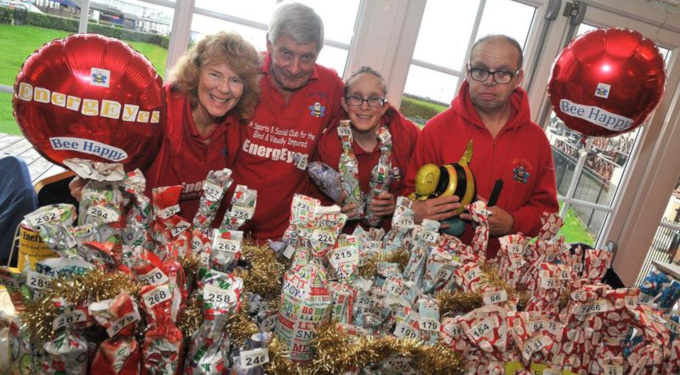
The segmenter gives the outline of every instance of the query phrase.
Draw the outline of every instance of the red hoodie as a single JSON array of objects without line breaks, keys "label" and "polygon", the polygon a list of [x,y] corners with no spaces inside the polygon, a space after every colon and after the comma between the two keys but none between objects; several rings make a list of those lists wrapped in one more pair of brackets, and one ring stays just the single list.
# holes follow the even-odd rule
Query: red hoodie
[{"label": "red hoodie", "polygon": [[[401,194],[404,184],[406,169],[416,144],[420,130],[391,105],[381,119],[381,126],[386,124],[392,138],[393,148],[391,157],[393,176],[393,180],[390,186],[390,192],[397,196]],[[324,162],[337,171],[339,167],[339,160],[342,153],[342,144],[337,133],[338,121],[324,132],[318,147],[318,160]],[[373,168],[378,163],[380,156],[379,144],[370,152],[364,150],[354,141],[353,151],[357,158],[359,166],[359,179],[361,190],[366,193],[370,191],[369,185]],[[391,216],[383,219],[383,228],[388,231],[391,226]],[[355,227],[358,221],[351,221],[345,226],[346,232],[351,232]],[[327,196],[323,195],[322,203],[326,205],[335,204]]]},{"label": "red hoodie", "polygon": [[[426,163],[434,163],[438,165],[457,162],[462,155],[469,139],[473,139],[473,153],[470,167],[475,177],[478,196],[488,199],[497,179],[503,179],[504,185],[497,204],[515,218],[512,232],[520,232],[529,236],[536,236],[541,226],[540,218],[543,212],[557,212],[559,208],[556,193],[556,179],[551,147],[543,129],[530,120],[530,112],[527,94],[522,88],[516,88],[511,97],[512,113],[507,123],[494,139],[479,117],[470,99],[468,82],[464,82],[449,108],[429,121],[422,132],[407,171],[405,193],[413,192],[415,176],[419,168]],[[490,238],[487,257],[495,257],[499,247],[498,238]],[[466,243],[470,244],[473,234],[472,227],[468,224],[461,238]]]}]

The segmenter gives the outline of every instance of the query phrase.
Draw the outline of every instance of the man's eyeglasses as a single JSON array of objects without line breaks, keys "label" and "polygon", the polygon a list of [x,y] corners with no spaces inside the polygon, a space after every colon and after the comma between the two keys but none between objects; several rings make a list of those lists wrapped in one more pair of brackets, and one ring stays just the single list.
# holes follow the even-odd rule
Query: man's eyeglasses
[{"label": "man's eyeglasses", "polygon": [[482,68],[475,68],[469,67],[468,71],[472,79],[478,81],[485,81],[488,79],[489,75],[493,75],[493,79],[496,83],[501,84],[507,84],[516,76],[517,76],[521,69],[514,72],[504,71],[500,70],[496,71],[490,71],[486,69]]},{"label": "man's eyeglasses", "polygon": [[366,99],[359,96],[352,95],[345,97],[347,104],[354,106],[361,106],[366,101],[370,107],[382,107],[387,100],[385,98],[373,97]]}]

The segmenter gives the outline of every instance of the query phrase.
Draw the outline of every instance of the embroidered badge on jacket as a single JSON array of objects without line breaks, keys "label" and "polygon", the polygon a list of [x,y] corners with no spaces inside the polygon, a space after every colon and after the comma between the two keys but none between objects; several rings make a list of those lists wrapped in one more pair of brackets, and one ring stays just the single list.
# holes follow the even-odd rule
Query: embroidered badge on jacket
[{"label": "embroidered badge on jacket", "polygon": [[313,103],[315,104],[309,106],[310,112],[311,110],[310,115],[318,118],[319,117],[324,117],[325,113],[326,107],[321,105],[321,103],[317,102]]}]

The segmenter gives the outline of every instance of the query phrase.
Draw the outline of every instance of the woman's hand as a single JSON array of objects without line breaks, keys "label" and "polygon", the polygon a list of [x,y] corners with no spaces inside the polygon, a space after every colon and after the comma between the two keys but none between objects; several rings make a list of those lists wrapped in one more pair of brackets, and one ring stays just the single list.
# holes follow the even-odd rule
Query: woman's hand
[{"label": "woman's hand", "polygon": [[82,195],[82,190],[87,183],[89,181],[85,179],[81,179],[80,177],[76,176],[69,184],[69,186],[70,192],[74,199],[75,199],[80,202]]},{"label": "woman's hand", "polygon": [[378,196],[374,198],[369,202],[370,208],[376,216],[390,216],[394,213],[396,205],[396,200],[393,194],[387,192],[383,192]]}]

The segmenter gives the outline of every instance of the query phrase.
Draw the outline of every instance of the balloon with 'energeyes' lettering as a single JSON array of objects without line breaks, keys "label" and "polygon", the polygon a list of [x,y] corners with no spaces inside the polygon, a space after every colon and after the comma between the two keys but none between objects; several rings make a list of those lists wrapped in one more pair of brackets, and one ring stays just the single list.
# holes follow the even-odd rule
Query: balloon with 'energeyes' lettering
[{"label": "balloon with 'energeyes' lettering", "polygon": [[152,161],[160,141],[160,133],[164,119],[164,95],[162,80],[150,62],[142,55],[120,40],[93,34],[78,34],[51,41],[29,56],[22,66],[15,83],[13,101],[14,115],[23,134],[41,155],[55,163],[63,165],[63,160],[70,158],[79,158],[111,163],[122,163],[126,170],[145,167]]},{"label": "balloon with 'energeyes' lettering", "polygon": [[609,28],[590,31],[576,38],[562,50],[554,62],[548,86],[549,97],[556,114],[568,127],[581,133],[585,136],[600,136],[609,137],[630,131],[644,123],[660,102],[665,92],[666,76],[664,69],[664,59],[656,45],[636,31],[622,28]]}]

